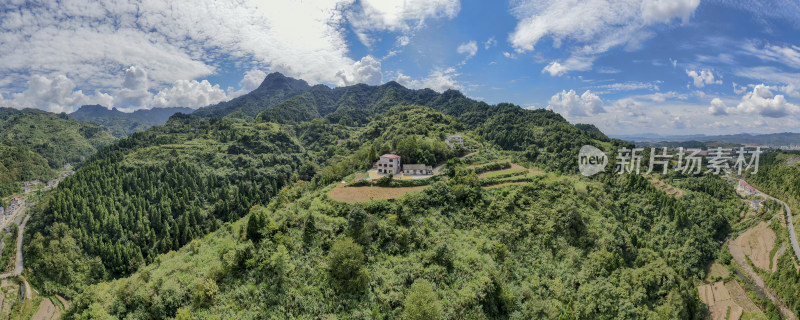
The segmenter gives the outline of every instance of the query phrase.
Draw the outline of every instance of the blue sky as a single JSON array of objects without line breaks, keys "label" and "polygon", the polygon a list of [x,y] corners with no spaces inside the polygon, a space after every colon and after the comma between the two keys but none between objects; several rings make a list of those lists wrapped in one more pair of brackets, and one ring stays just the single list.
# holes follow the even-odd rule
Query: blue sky
[{"label": "blue sky", "polygon": [[609,134],[767,133],[799,130],[800,122],[800,3],[789,1],[613,0],[557,1],[514,0],[510,1],[407,0],[403,2],[370,0],[250,0],[228,1],[176,0],[167,5],[159,1],[65,1],[33,5],[15,0],[0,4],[0,105],[18,108],[32,107],[57,112],[69,112],[83,104],[96,103],[125,110],[177,106],[200,107],[235,97],[255,88],[267,73],[276,71],[314,83],[338,86],[360,83],[378,84],[393,80],[411,88],[458,89],[468,96],[491,103],[510,102],[528,108],[551,108],[572,122],[593,123]]}]

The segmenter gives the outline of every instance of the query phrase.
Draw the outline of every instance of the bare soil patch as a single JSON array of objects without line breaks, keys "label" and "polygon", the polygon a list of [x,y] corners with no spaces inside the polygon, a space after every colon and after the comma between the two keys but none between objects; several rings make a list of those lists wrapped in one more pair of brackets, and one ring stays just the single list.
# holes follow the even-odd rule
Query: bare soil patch
[{"label": "bare soil patch", "polygon": [[[701,299],[705,304],[709,306],[710,315],[710,319],[714,320],[733,319],[739,319],[744,312],[743,308],[736,303],[732,298],[727,288],[723,282],[720,281],[713,284],[701,285],[698,289]],[[728,315],[728,309],[730,309],[730,314],[728,318],[725,317]]]},{"label": "bare soil patch", "polygon": [[681,189],[668,184],[664,182],[653,177],[650,177],[649,180],[660,190],[676,198],[683,196],[685,192]]},{"label": "bare soil patch", "polygon": [[744,254],[752,261],[755,266],[764,270],[771,270],[770,265],[770,251],[774,248],[777,237],[774,231],[769,228],[767,223],[762,221],[756,226],[746,231],[730,243],[731,246],[738,246]]},{"label": "bare soil patch", "polygon": [[349,203],[383,199],[393,199],[404,195],[408,193],[425,189],[428,186],[406,187],[378,187],[374,186],[358,187],[345,187],[342,183],[333,188],[328,194],[332,199]]},{"label": "bare soil patch", "polygon": [[41,319],[43,320],[56,319],[60,316],[60,311],[52,302],[49,298],[43,298],[41,304],[40,302],[39,308],[32,318],[37,320]]}]

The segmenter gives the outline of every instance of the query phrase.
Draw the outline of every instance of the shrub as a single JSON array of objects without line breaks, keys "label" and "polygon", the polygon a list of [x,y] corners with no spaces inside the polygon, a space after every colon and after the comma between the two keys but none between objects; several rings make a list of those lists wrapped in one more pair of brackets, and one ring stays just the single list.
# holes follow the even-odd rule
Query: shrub
[{"label": "shrub", "polygon": [[405,310],[404,313],[404,319],[409,320],[430,320],[441,319],[442,317],[441,307],[437,296],[430,283],[426,280],[422,279],[417,279],[412,285],[409,293],[404,303]]},{"label": "shrub", "polygon": [[369,281],[369,275],[365,268],[365,259],[362,246],[355,243],[352,238],[347,237],[334,243],[328,257],[328,270],[334,286],[338,289],[348,293],[360,293],[364,291]]}]

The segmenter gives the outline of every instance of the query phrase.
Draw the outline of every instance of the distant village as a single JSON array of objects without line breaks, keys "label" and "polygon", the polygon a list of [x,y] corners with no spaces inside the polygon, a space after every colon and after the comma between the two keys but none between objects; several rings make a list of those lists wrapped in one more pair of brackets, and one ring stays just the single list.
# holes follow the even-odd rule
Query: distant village
[{"label": "distant village", "polygon": [[[435,174],[433,166],[422,164],[403,164],[401,156],[394,154],[385,154],[380,156],[378,160],[373,165],[373,169],[370,173],[370,179],[374,180],[383,176],[389,174],[401,179],[418,179],[431,177]],[[445,142],[451,148],[464,145],[464,137],[459,135],[451,135],[446,138]]]},{"label": "distant village", "polygon": [[[21,186],[23,187],[23,193],[30,193],[39,189],[40,185],[44,183],[44,188],[53,188],[57,186],[61,180],[75,173],[71,168],[71,163],[66,163],[63,167],[67,171],[62,173],[58,178],[45,182],[38,180],[34,180],[21,182]],[[0,206],[0,216],[10,215],[21,206],[23,202],[20,197],[12,197],[6,209]]]}]

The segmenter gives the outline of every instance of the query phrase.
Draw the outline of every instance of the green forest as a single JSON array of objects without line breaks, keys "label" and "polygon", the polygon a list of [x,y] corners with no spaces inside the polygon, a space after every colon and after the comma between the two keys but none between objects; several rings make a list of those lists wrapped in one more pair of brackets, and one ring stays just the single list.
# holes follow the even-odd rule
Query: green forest
[{"label": "green forest", "polygon": [[76,164],[84,160],[103,147],[114,142],[115,138],[101,127],[76,121],[64,116],[33,109],[18,110],[9,108],[0,108],[0,198],[22,191],[19,181],[38,180],[45,181],[56,177],[53,169],[61,168],[66,163]]},{"label": "green forest", "polygon": [[[704,317],[707,313],[692,280],[705,278],[708,264],[719,256],[721,244],[740,218],[744,205],[727,181],[715,176],[679,177],[677,184],[686,191],[680,198],[662,191],[644,176],[603,173],[590,178],[577,175],[577,152],[582,145],[591,144],[607,151],[632,144],[608,137],[592,125],[573,125],[551,110],[526,110],[511,104],[491,105],[469,99],[457,91],[409,90],[392,81],[380,86],[359,85],[332,89],[273,74],[253,93],[190,114],[174,114],[167,123],[125,137],[95,152],[32,209],[24,237],[25,276],[42,295],[59,295],[71,301],[66,318],[192,319],[197,318],[514,319],[558,318],[563,319],[680,319]],[[397,153],[406,162],[442,166],[442,177],[411,182],[387,179],[374,184],[389,187],[419,186],[423,189],[395,199],[348,203],[330,198],[329,191],[367,169],[384,153]],[[443,140],[454,133],[465,137],[465,145],[451,148]],[[496,169],[510,169],[509,173],[480,175]]]}]

